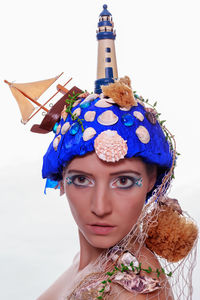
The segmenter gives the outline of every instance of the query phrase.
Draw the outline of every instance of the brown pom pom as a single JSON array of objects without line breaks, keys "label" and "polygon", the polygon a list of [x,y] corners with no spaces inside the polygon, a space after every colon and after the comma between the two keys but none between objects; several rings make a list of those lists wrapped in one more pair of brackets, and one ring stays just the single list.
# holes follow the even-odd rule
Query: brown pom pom
[{"label": "brown pom pom", "polygon": [[171,262],[176,262],[187,256],[192,248],[194,243],[197,238],[198,234],[198,230],[196,225],[192,221],[188,219],[177,211],[173,210],[173,208],[165,205],[164,210],[160,212],[158,216],[155,215],[152,225],[150,225],[148,232],[148,237],[146,240],[146,244],[149,249],[164,258]]},{"label": "brown pom pom", "polygon": [[102,91],[104,94],[104,95],[109,97],[113,99],[115,103],[119,105],[120,107],[124,107],[128,108],[132,106],[137,106],[137,102],[134,97],[131,87],[131,82],[128,76],[125,76],[125,77],[114,83],[112,83],[107,86],[102,86]]}]

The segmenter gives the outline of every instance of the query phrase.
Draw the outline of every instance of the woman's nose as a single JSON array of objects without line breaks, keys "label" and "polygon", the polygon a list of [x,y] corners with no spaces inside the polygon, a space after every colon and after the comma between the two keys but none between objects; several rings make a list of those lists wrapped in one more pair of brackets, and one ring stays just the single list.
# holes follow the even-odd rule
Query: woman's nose
[{"label": "woman's nose", "polygon": [[111,196],[107,187],[102,185],[97,187],[96,187],[92,196],[91,203],[91,212],[97,216],[102,217],[103,217],[112,213],[112,205]]}]

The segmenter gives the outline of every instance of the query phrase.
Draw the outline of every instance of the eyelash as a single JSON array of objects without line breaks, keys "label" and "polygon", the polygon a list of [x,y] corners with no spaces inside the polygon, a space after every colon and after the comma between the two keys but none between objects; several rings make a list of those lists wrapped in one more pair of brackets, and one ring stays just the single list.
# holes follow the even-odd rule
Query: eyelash
[{"label": "eyelash", "polygon": [[[134,185],[135,186],[141,187],[142,185],[142,179],[140,176],[139,178],[137,177],[126,176],[128,175],[124,176],[120,176],[116,179],[114,179],[111,183],[111,188],[127,189],[131,189]],[[126,179],[127,181],[127,179],[131,181],[132,183],[132,184],[126,187],[124,187],[114,186],[114,184],[118,182],[118,181],[122,179]]]},{"label": "eyelash", "polygon": [[[73,184],[78,187],[86,187],[90,186],[90,187],[94,185],[94,181],[90,179],[89,180],[86,176],[82,175],[73,175],[69,177],[66,177],[66,180],[69,185],[72,184]],[[88,182],[92,183],[89,185],[79,184],[75,183],[75,180],[79,178],[83,178],[84,180],[88,180]]]},{"label": "eyelash", "polygon": [[[133,188],[131,187],[136,186],[141,187],[142,185],[142,177],[132,177],[127,175],[125,176],[120,176],[112,181],[110,184],[110,188],[128,189]],[[77,187],[82,187],[80,188],[89,187],[93,187],[95,184],[96,183],[92,180],[87,178],[86,176],[82,175],[72,175],[74,176],[66,177],[66,180],[68,185],[73,184]],[[129,180],[133,183],[132,184],[126,187],[123,187],[115,186],[113,185],[119,181],[119,180],[123,180],[121,179]],[[83,185],[85,184],[78,184],[74,181],[79,178],[83,178],[85,180],[89,180],[87,181],[91,184],[87,185],[89,184]]]}]

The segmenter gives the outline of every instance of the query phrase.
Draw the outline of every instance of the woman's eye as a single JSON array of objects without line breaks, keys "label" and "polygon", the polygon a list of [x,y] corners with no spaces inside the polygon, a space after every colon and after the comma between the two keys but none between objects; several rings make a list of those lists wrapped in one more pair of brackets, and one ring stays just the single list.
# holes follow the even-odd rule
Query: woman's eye
[{"label": "woman's eye", "polygon": [[136,184],[137,179],[133,177],[125,176],[120,176],[111,183],[111,187],[114,188],[118,188],[125,189],[130,188]]},{"label": "woman's eye", "polygon": [[89,186],[93,186],[94,183],[93,182],[91,179],[89,179],[86,177],[82,175],[75,175],[71,177],[72,183],[77,186],[87,187]]}]

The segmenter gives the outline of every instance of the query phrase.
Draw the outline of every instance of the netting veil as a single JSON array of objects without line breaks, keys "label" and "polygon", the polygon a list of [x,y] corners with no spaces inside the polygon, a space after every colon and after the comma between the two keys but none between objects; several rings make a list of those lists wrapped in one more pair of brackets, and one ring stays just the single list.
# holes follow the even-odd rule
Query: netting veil
[{"label": "netting veil", "polygon": [[[73,280],[73,286],[67,290],[64,299],[68,300],[79,299],[122,299],[137,299],[138,294],[145,294],[144,299],[163,299],[170,300],[174,299],[187,300],[192,299],[192,272],[196,262],[197,228],[193,220],[187,213],[182,211],[177,203],[168,198],[167,194],[174,168],[176,152],[176,146],[173,136],[171,136],[172,146],[173,164],[170,170],[162,180],[162,184],[155,189],[152,196],[144,206],[141,214],[136,223],[128,234],[117,244],[111,248],[106,250],[92,263],[80,272],[77,277]],[[161,230],[158,224],[166,218],[170,223],[164,223]],[[165,226],[164,238],[159,236],[159,230],[163,233],[163,226]],[[157,234],[156,238],[159,243],[155,244],[153,240],[154,239],[153,232]],[[173,238],[173,243],[169,240]]]}]

